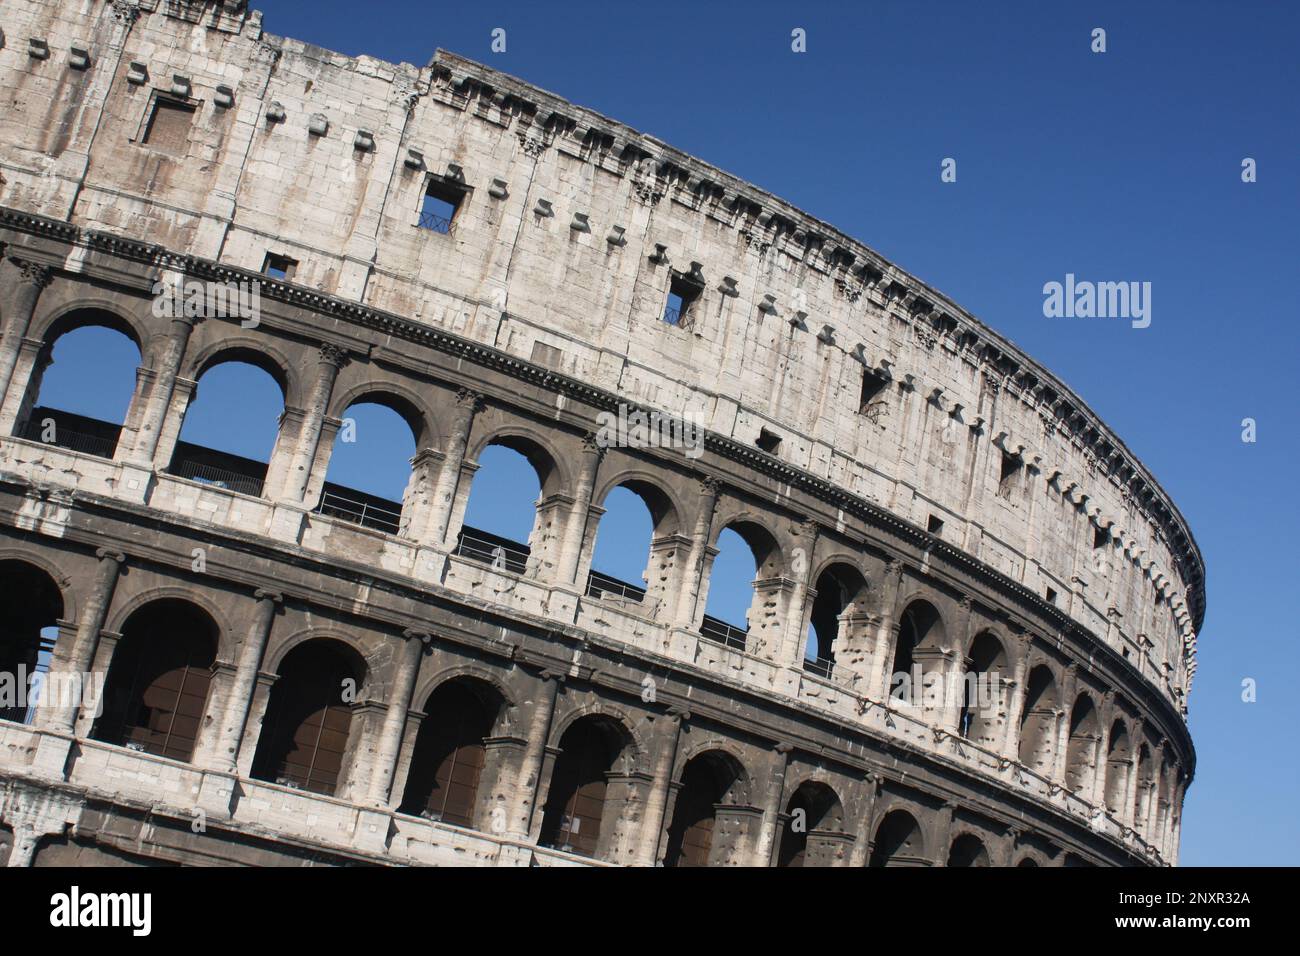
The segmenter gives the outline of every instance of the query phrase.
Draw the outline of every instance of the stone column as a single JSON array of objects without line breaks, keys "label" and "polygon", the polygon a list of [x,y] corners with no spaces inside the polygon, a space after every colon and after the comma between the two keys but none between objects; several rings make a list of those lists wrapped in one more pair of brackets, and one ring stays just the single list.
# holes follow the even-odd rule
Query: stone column
[{"label": "stone column", "polygon": [[659,736],[660,742],[650,789],[647,797],[641,834],[634,861],[636,865],[653,866],[658,862],[659,848],[664,830],[669,791],[679,745],[682,722],[689,720],[690,712],[677,708],[670,708],[668,712],[659,719],[665,722],[665,728]]},{"label": "stone column", "polygon": [[720,486],[716,479],[705,477],[701,479],[695,523],[685,569],[682,576],[682,585],[673,622],[674,627],[692,630],[700,616],[701,592],[703,574],[716,504]]},{"label": "stone column", "polygon": [[181,315],[172,317],[170,331],[156,369],[136,435],[134,448],[128,453],[131,461],[152,468],[158,464],[154,460],[167,411],[171,405],[175,384],[193,328],[199,319]]},{"label": "stone column", "polygon": [[812,573],[812,560],[816,547],[819,531],[816,521],[806,517],[799,523],[790,569],[790,576],[795,584],[790,598],[788,619],[782,647],[777,656],[777,663],[785,667],[801,668],[801,659],[807,627],[805,623],[809,593],[815,594],[808,576]]},{"label": "stone column", "polygon": [[269,704],[272,688],[279,675],[259,671],[256,675],[254,689],[241,743],[237,753],[237,775],[243,777],[250,777],[259,742],[263,723]]},{"label": "stone column", "polygon": [[218,768],[231,773],[237,772],[240,748],[248,718],[258,674],[277,608],[283,599],[279,593],[260,589],[254,595],[257,602],[253,618],[246,637],[239,650],[234,680],[222,714],[219,734],[214,749],[214,763]]},{"label": "stone column", "polygon": [[422,654],[432,638],[429,634],[408,629],[403,635],[404,641],[390,684],[386,710],[383,721],[371,781],[369,800],[374,806],[381,807],[388,804],[399,749],[408,712],[411,708],[412,696]]},{"label": "stone column", "polygon": [[528,731],[527,742],[514,792],[514,803],[509,822],[510,830],[526,840],[531,832],[540,787],[541,773],[551,729],[559,686],[563,681],[563,675],[544,670],[538,677],[538,694]]},{"label": "stone column", "polygon": [[1051,773],[1048,779],[1063,785],[1068,761],[1068,745],[1074,698],[1077,688],[1078,665],[1072,661],[1067,667],[1060,689],[1061,696],[1056,741],[1053,753]]},{"label": "stone column", "polygon": [[892,559],[887,564],[882,586],[878,613],[879,617],[871,679],[867,691],[868,700],[888,701],[894,645],[897,595],[901,585],[903,565],[899,559]]},{"label": "stone column", "polygon": [[932,858],[934,866],[947,867],[949,853],[951,846],[951,830],[953,814],[956,804],[952,802],[945,802],[937,812],[934,830],[935,848]]},{"label": "stone column", "polygon": [[[597,472],[604,450],[594,434],[584,436],[581,466],[570,512],[565,525],[563,543],[557,563],[556,584],[579,586],[575,579],[580,562],[582,549]],[[585,590],[585,582],[581,582],[581,590]]]},{"label": "stone column", "polygon": [[1004,757],[1014,762],[1018,762],[1019,754],[1021,719],[1025,690],[1025,684],[1031,640],[1027,634],[1012,632],[1017,653],[1011,682],[1011,697],[1008,707],[1006,737],[1002,752]]},{"label": "stone column", "polygon": [[338,373],[350,361],[346,350],[330,344],[322,344],[319,349],[316,376],[305,408],[297,439],[291,452],[289,471],[284,480],[283,499],[292,502],[302,502],[310,481],[313,465],[316,460],[324,421]]},{"label": "stone column", "polygon": [[875,812],[875,807],[883,781],[879,775],[869,771],[864,778],[865,794],[861,802],[861,814],[854,829],[855,838],[849,864],[852,868],[861,868],[867,864],[872,843]]},{"label": "stone column", "polygon": [[954,643],[951,659],[944,675],[944,698],[940,727],[960,736],[958,724],[964,699],[964,688],[965,664],[970,647],[973,616],[973,602],[969,596],[963,596],[959,604],[959,613],[952,632]]},{"label": "stone column", "polygon": [[774,865],[778,844],[777,833],[782,807],[789,756],[794,747],[782,741],[774,746],[768,786],[763,798],[763,810],[759,836],[753,865],[769,867]]},{"label": "stone column", "polygon": [[[15,290],[6,313],[3,328],[0,332],[0,398],[3,402],[5,413],[11,409],[8,394],[18,359],[41,293],[49,285],[52,278],[52,271],[47,266],[17,257],[10,256],[9,261],[18,272]],[[21,396],[13,401],[21,402]]]},{"label": "stone column", "polygon": [[432,497],[427,523],[424,528],[415,528],[416,539],[435,548],[449,549],[448,536],[451,516],[474,418],[477,412],[483,408],[484,402],[482,395],[462,387],[456,393],[456,410],[446,442]]},{"label": "stone column", "polygon": [[[87,591],[81,614],[73,645],[51,662],[51,671],[87,677],[105,621],[125,556],[119,552],[101,548],[95,552],[99,562],[93,584]],[[70,734],[76,725],[79,705],[73,701],[70,705],[41,709],[40,729]]]}]

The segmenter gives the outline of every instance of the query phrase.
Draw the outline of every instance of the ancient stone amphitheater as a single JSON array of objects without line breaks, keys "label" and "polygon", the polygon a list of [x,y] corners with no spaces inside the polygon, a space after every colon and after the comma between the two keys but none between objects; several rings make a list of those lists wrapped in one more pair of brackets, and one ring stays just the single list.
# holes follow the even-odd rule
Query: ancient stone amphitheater
[{"label": "ancient stone amphitheater", "polygon": [[[831,226],[668,145],[475,62],[440,51],[426,67],[347,57],[262,32],[260,15],[238,0],[7,0],[0,15],[0,310],[0,666],[5,674],[105,681],[101,706],[79,699],[0,709],[0,856],[11,865],[159,863],[593,865],[1173,865],[1195,754],[1184,719],[1204,601],[1204,565],[1183,518],[1143,465],[1064,383],[945,297]],[[278,439],[267,464],[180,442],[181,425],[207,371],[231,360],[268,370],[285,394]],[[57,339],[87,325],[120,331],[142,354],[125,421],[101,421],[41,405],[40,385]],[[387,502],[324,481],[343,411],[361,399],[390,406],[410,424],[417,447],[404,500]],[[463,524],[479,456],[494,444],[524,453],[542,486],[530,539],[512,543]],[[643,582],[614,581],[589,570],[604,500],[618,486],[644,498],[656,523]],[[719,535],[729,527],[751,546],[758,569],[748,621],[723,622],[703,614]],[[600,421],[652,412],[704,426],[702,447],[598,439]],[[220,309],[159,308],[159,288],[259,289],[257,319]]]}]

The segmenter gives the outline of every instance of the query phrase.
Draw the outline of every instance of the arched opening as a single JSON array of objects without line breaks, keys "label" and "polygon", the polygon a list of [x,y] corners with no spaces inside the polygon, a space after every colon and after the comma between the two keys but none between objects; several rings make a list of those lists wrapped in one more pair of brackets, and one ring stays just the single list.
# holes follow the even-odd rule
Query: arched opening
[{"label": "arched opening", "polygon": [[543,515],[543,490],[556,480],[557,470],[550,456],[539,446],[529,440],[512,436],[503,436],[492,441],[479,454],[462,525],[457,538],[456,554],[510,573],[523,574],[547,553],[546,545],[562,525],[555,505],[547,504]]},{"label": "arched opening", "polygon": [[562,735],[544,810],[539,842],[543,845],[586,856],[596,856],[601,849],[601,834],[608,831],[607,811],[612,812],[612,804],[607,802],[608,778],[630,745],[625,729],[611,719],[597,716],[587,716],[575,721]]},{"label": "arched opening", "polygon": [[1015,866],[1019,868],[1037,867],[1040,865],[1031,857],[1023,857]]},{"label": "arched opening", "polygon": [[933,680],[942,680],[941,656],[944,634],[944,625],[937,609],[927,601],[917,600],[908,604],[900,618],[891,676],[890,696],[902,702],[913,704],[921,703],[926,689]]},{"label": "arched opening", "polygon": [[986,631],[978,634],[972,642],[964,673],[963,702],[958,721],[959,734],[984,748],[997,749],[1002,739],[1004,728],[1003,674],[1007,666],[1007,658],[1001,642],[992,634]]},{"label": "arched opening", "polygon": [[587,585],[587,595],[594,597],[608,597],[631,602],[657,605],[645,608],[647,613],[654,614],[667,586],[674,544],[670,538],[677,530],[676,515],[669,499],[662,490],[647,482],[632,480],[623,483],[610,490],[603,503],[604,513],[600,518]]},{"label": "arched opening", "polygon": [[875,867],[923,866],[929,864],[924,855],[924,845],[921,829],[914,816],[905,810],[897,809],[888,813],[878,826],[867,866]]},{"label": "arched opening", "polygon": [[987,867],[991,865],[988,853],[982,841],[972,834],[962,834],[952,842],[946,866],[953,867]]},{"label": "arched opening", "polygon": [[425,716],[420,726],[411,758],[411,769],[399,811],[465,827],[476,826],[480,779],[486,758],[485,738],[490,736],[501,712],[503,702],[495,690],[482,682],[464,677],[444,683],[431,694],[424,708]]},{"label": "arched opening", "polygon": [[834,564],[822,571],[817,578],[807,631],[803,665],[806,670],[829,678],[842,651],[845,664],[859,663],[866,656],[869,638],[865,631],[865,621],[862,616],[865,612],[868,587],[866,580],[856,568],[846,564]]},{"label": "arched opening", "polygon": [[716,854],[714,846],[718,806],[731,802],[728,797],[743,779],[743,772],[733,758],[719,751],[710,751],[692,758],[684,768],[668,834],[664,865],[671,867],[706,867]]},{"label": "arched opening", "polygon": [[105,685],[105,705],[91,735],[97,740],[180,761],[190,761],[202,725],[218,640],[218,629],[208,614],[199,607],[179,599],[164,599],[150,603],[131,614],[123,628],[122,637],[114,653]]},{"label": "arched opening", "polygon": [[737,521],[721,529],[716,540],[717,553],[709,570],[705,610],[700,632],[704,638],[738,649],[758,653],[768,644],[766,635],[750,634],[768,582],[781,573],[781,555],[776,540],[767,530],[752,522]]},{"label": "arched opening", "polygon": [[1122,720],[1115,720],[1111,728],[1107,748],[1105,801],[1108,812],[1113,815],[1118,815],[1121,811],[1128,785],[1128,780],[1131,769],[1132,752],[1126,727]]},{"label": "arched opening", "polygon": [[1069,790],[1087,792],[1092,783],[1099,728],[1097,711],[1089,694],[1080,694],[1076,700],[1071,712],[1067,745],[1065,776],[1065,785]]},{"label": "arched opening", "polygon": [[111,313],[88,309],[65,316],[48,331],[28,388],[27,396],[18,414],[15,435],[108,459],[114,457],[135,391],[141,356],[140,345],[130,327]]},{"label": "arched opening", "polygon": [[0,564],[0,719],[25,723],[31,722],[58,634],[58,622],[64,615],[64,603],[60,589],[46,571],[22,561],[4,559]]},{"label": "arched opening", "polygon": [[345,770],[354,703],[358,700],[365,677],[365,665],[355,651],[340,642],[325,638],[307,641],[290,651],[278,668],[279,677],[272,688],[251,774],[257,779],[322,794],[335,795]]},{"label": "arched opening", "polygon": [[243,351],[230,353],[207,367],[200,375],[186,410],[179,438],[167,471],[173,475],[257,497],[263,494],[268,465],[278,438],[285,397],[283,375],[277,367],[265,365],[259,357],[255,363]]},{"label": "arched opening", "polygon": [[391,534],[398,534],[403,528],[403,513],[411,481],[412,465],[421,428],[418,413],[401,400],[384,398],[356,401],[346,409],[335,437],[320,501],[316,509],[318,513]]},{"label": "arched opening", "polygon": [[777,865],[783,867],[824,866],[832,864],[831,847],[820,837],[824,834],[839,834],[843,829],[843,809],[838,797],[827,784],[814,781],[804,781],[794,793],[787,805],[781,834]]},{"label": "arched opening", "polygon": [[1040,664],[1032,669],[1029,675],[1020,723],[1019,760],[1021,764],[1045,776],[1049,776],[1054,754],[1058,704],[1055,678],[1050,668]]},{"label": "arched opening", "polygon": [[1151,804],[1151,794],[1153,786],[1153,771],[1151,755],[1148,746],[1144,743],[1139,747],[1136,774],[1136,785],[1134,789],[1133,827],[1144,836]]}]

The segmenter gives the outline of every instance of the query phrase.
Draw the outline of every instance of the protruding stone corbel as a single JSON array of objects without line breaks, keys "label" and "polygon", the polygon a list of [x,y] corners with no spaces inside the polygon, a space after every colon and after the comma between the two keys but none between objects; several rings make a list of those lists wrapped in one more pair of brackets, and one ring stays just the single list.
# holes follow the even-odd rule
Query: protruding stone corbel
[{"label": "protruding stone corbel", "polygon": [[309,132],[312,136],[323,137],[328,134],[330,124],[328,118],[322,113],[316,113],[311,116],[309,120],[308,127]]},{"label": "protruding stone corbel", "polygon": [[407,154],[404,160],[404,165],[408,168],[415,170],[421,170],[425,168],[425,161],[423,153],[419,150],[414,148],[408,148]]},{"label": "protruding stone corbel", "polygon": [[613,247],[622,247],[626,245],[625,228],[621,226],[615,225],[610,230],[606,237],[606,243]]},{"label": "protruding stone corbel", "polygon": [[375,148],[375,141],[371,132],[363,129],[359,129],[354,136],[354,150],[361,152],[372,152]]},{"label": "protruding stone corbel", "polygon": [[33,37],[29,38],[28,51],[29,58],[40,60],[45,60],[50,56],[48,43],[45,39]]},{"label": "protruding stone corbel", "polygon": [[227,85],[218,85],[214,97],[214,104],[218,107],[225,109],[233,108],[235,102],[233,89]]},{"label": "protruding stone corbel", "polygon": [[90,54],[86,46],[74,45],[70,47],[69,65],[75,70],[82,71],[89,69],[91,62]]},{"label": "protruding stone corbel", "polygon": [[271,123],[280,123],[285,121],[286,117],[286,111],[284,106],[278,101],[272,101],[268,106],[266,114],[266,120]]},{"label": "protruding stone corbel", "polygon": [[771,294],[765,294],[758,305],[759,311],[765,314],[772,315],[779,315],[779,311],[776,302],[775,296]]},{"label": "protruding stone corbel", "polygon": [[127,74],[127,80],[130,85],[137,86],[143,85],[148,82],[149,76],[147,66],[143,63],[136,61],[129,63]]},{"label": "protruding stone corbel", "polygon": [[588,214],[575,212],[572,217],[570,224],[570,230],[574,232],[583,233],[590,233],[591,231]]},{"label": "protruding stone corbel", "polygon": [[170,90],[173,95],[188,99],[191,93],[191,82],[189,78],[180,74],[174,74]]},{"label": "protruding stone corbel", "polygon": [[494,178],[489,185],[488,193],[490,197],[500,200],[505,199],[509,195],[507,181],[501,178]]}]

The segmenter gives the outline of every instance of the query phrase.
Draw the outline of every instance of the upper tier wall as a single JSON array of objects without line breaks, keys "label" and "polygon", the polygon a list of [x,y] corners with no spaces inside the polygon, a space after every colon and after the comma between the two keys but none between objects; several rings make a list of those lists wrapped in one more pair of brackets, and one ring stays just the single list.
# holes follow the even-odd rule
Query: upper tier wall
[{"label": "upper tier wall", "polygon": [[[0,71],[12,107],[0,114],[0,203],[260,271],[269,251],[298,260],[294,282],[439,326],[667,411],[701,415],[713,431],[752,443],[763,428],[782,439],[776,455],[920,524],[943,520],[941,536],[1059,605],[1081,624],[1130,653],[1163,662],[1166,694],[1185,708],[1204,603],[1202,561],[1183,519],[1141,464],[1065,385],[956,305],[852,239],[766,193],[633,130],[478,64],[440,51],[427,68],[342,55],[262,33],[260,16],[237,2],[7,3]],[[168,152],[140,142],[158,94],[182,95],[196,109],[184,150]],[[449,236],[417,227],[429,177],[448,177],[469,189]],[[687,328],[661,321],[672,273],[696,270],[705,282]],[[887,384],[864,415],[860,400],[864,368],[878,371]],[[1004,479],[1003,456],[1025,464]]]}]

